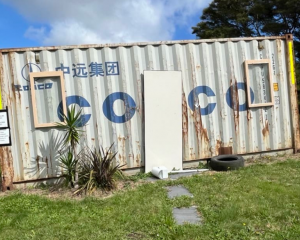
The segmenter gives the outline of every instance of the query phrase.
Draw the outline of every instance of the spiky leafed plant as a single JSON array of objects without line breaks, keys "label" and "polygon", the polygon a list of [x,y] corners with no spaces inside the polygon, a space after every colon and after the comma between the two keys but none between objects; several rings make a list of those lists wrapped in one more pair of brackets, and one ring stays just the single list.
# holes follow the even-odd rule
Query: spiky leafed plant
[{"label": "spiky leafed plant", "polygon": [[75,179],[75,168],[78,162],[78,158],[74,157],[70,149],[71,148],[69,148],[67,153],[60,156],[60,159],[59,159],[61,167],[63,168],[63,176],[66,180],[66,184],[71,186],[72,188],[74,187]]},{"label": "spiky leafed plant", "polygon": [[115,186],[115,182],[116,178],[123,176],[120,168],[123,167],[118,164],[115,164],[114,160],[117,153],[113,153],[111,150],[113,145],[106,151],[104,151],[103,147],[100,147],[99,150],[95,149],[93,150],[89,149],[85,152],[83,157],[79,160],[79,182],[80,188],[74,193],[79,193],[84,191],[90,194],[98,188],[105,190],[112,190]]},{"label": "spiky leafed plant", "polygon": [[[65,134],[63,138],[64,147],[68,146],[69,145],[70,146],[72,150],[73,158],[77,155],[76,152],[76,146],[79,142],[80,138],[80,132],[83,132],[79,129],[81,125],[81,117],[82,109],[76,112],[75,105],[74,105],[67,109],[67,114],[62,113],[61,115],[63,119],[63,123],[60,122],[55,125],[60,129],[65,132]],[[77,162],[75,162],[74,169],[75,173],[75,177],[74,182],[75,180],[75,186],[77,185],[78,179]]]}]

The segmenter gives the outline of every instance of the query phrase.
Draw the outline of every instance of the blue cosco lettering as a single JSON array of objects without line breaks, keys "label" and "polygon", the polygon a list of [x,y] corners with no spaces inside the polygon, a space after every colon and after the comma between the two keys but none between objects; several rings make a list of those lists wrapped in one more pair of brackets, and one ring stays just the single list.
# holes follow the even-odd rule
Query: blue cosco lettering
[{"label": "blue cosco lettering", "polygon": [[[192,111],[195,111],[195,103],[199,102],[198,101],[198,95],[202,93],[203,94],[208,95],[206,96],[211,97],[215,96],[215,94],[211,88],[207,86],[197,86],[191,91],[188,97],[188,104]],[[216,103],[209,103],[206,107],[202,108],[199,105],[200,109],[201,115],[208,115],[213,112],[214,109],[216,105]]]},{"label": "blue cosco lettering", "polygon": [[[229,107],[233,109],[233,110],[237,110],[238,109],[234,109],[234,104],[232,100],[232,94],[231,94],[234,89],[235,85],[231,86],[230,86],[226,93],[226,101]],[[246,88],[245,83],[239,82],[238,81],[236,88],[237,86],[237,90],[244,90],[244,92]],[[241,104],[239,104],[239,111],[246,111],[247,109],[247,104],[245,100],[245,103]],[[254,93],[252,89],[250,87],[250,91],[251,103],[255,102],[254,101]]]},{"label": "blue cosco lettering", "polygon": [[[68,108],[71,104],[75,104],[80,105],[78,106],[82,108],[85,107],[90,107],[90,105],[88,101],[84,98],[80,96],[75,95],[71,96],[66,97],[66,104]],[[79,120],[80,124],[79,122],[78,127],[81,127],[87,124],[87,123],[90,119],[91,118],[91,114],[82,114]],[[57,113],[60,120],[63,121],[63,117],[61,116],[62,112],[62,103],[61,101],[57,109]]]},{"label": "blue cosco lettering", "polygon": [[[115,123],[124,123],[128,121],[134,116],[135,112],[136,104],[132,97],[126,93],[122,92],[116,92],[111,94],[107,97],[103,103],[103,112],[107,119]],[[121,116],[116,115],[113,109],[113,105],[116,100],[120,100],[124,101],[125,109],[125,113]]]}]

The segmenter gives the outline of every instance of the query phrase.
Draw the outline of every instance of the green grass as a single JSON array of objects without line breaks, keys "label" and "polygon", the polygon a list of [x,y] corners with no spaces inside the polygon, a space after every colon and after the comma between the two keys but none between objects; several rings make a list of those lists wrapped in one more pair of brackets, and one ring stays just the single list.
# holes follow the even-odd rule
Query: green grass
[{"label": "green grass", "polygon": [[[75,200],[52,200],[45,197],[15,193],[0,198],[0,239],[199,239],[224,240],[246,239],[295,240],[300,239],[300,161],[289,160],[284,162],[266,165],[261,164],[226,173],[208,174],[173,181],[144,184],[135,189],[119,193],[110,198],[105,199],[87,198],[81,201]],[[189,225],[177,226],[172,217],[172,207],[186,207],[196,205],[203,219],[203,225]],[[193,198],[183,197],[172,200],[167,198],[165,186],[176,184],[185,185],[194,196]]]}]

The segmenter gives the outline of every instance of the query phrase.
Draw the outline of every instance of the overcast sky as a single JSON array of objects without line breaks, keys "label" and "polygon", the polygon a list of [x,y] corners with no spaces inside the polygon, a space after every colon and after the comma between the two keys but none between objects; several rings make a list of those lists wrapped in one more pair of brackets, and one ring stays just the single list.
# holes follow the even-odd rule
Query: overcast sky
[{"label": "overcast sky", "polygon": [[132,42],[170,40],[195,39],[195,35],[191,35],[191,27],[196,25],[198,21],[203,9],[209,5],[210,0],[83,0],[4,0],[0,0],[0,8],[1,12],[0,21],[0,26],[1,34],[6,39],[0,39],[0,47],[11,47],[61,45],[80,44]]}]

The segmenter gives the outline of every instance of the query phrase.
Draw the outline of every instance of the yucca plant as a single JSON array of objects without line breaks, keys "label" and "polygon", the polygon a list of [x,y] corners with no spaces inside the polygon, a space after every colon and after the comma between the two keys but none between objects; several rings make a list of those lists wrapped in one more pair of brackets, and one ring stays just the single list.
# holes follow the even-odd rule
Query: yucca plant
[{"label": "yucca plant", "polygon": [[75,182],[75,169],[79,159],[74,156],[73,155],[70,149],[71,148],[69,148],[67,153],[62,155],[61,156],[59,160],[60,161],[60,165],[63,169],[63,171],[62,175],[66,180],[66,184],[71,186],[73,189]]},{"label": "yucca plant", "polygon": [[[55,124],[58,128],[65,132],[65,134],[62,140],[63,142],[63,147],[67,147],[70,146],[72,151],[72,161],[75,164],[71,166],[75,167],[74,168],[74,186],[77,187],[78,177],[77,165],[77,161],[75,161],[75,156],[77,156],[76,151],[76,146],[79,142],[80,138],[80,132],[83,132],[79,129],[81,125],[81,117],[82,109],[76,112],[75,105],[71,106],[73,107],[67,109],[67,114],[62,113],[61,115],[63,119],[64,123],[59,122]],[[71,156],[71,155],[68,155],[68,157]]]},{"label": "yucca plant", "polygon": [[120,169],[124,165],[115,164],[114,160],[117,153],[113,153],[111,150],[113,145],[106,151],[104,151],[103,147],[100,147],[99,150],[95,149],[92,150],[90,149],[87,150],[80,159],[79,164],[79,189],[74,193],[80,193],[84,191],[89,194],[95,191],[96,189],[111,190],[115,188],[115,182],[117,178],[124,177]]}]

